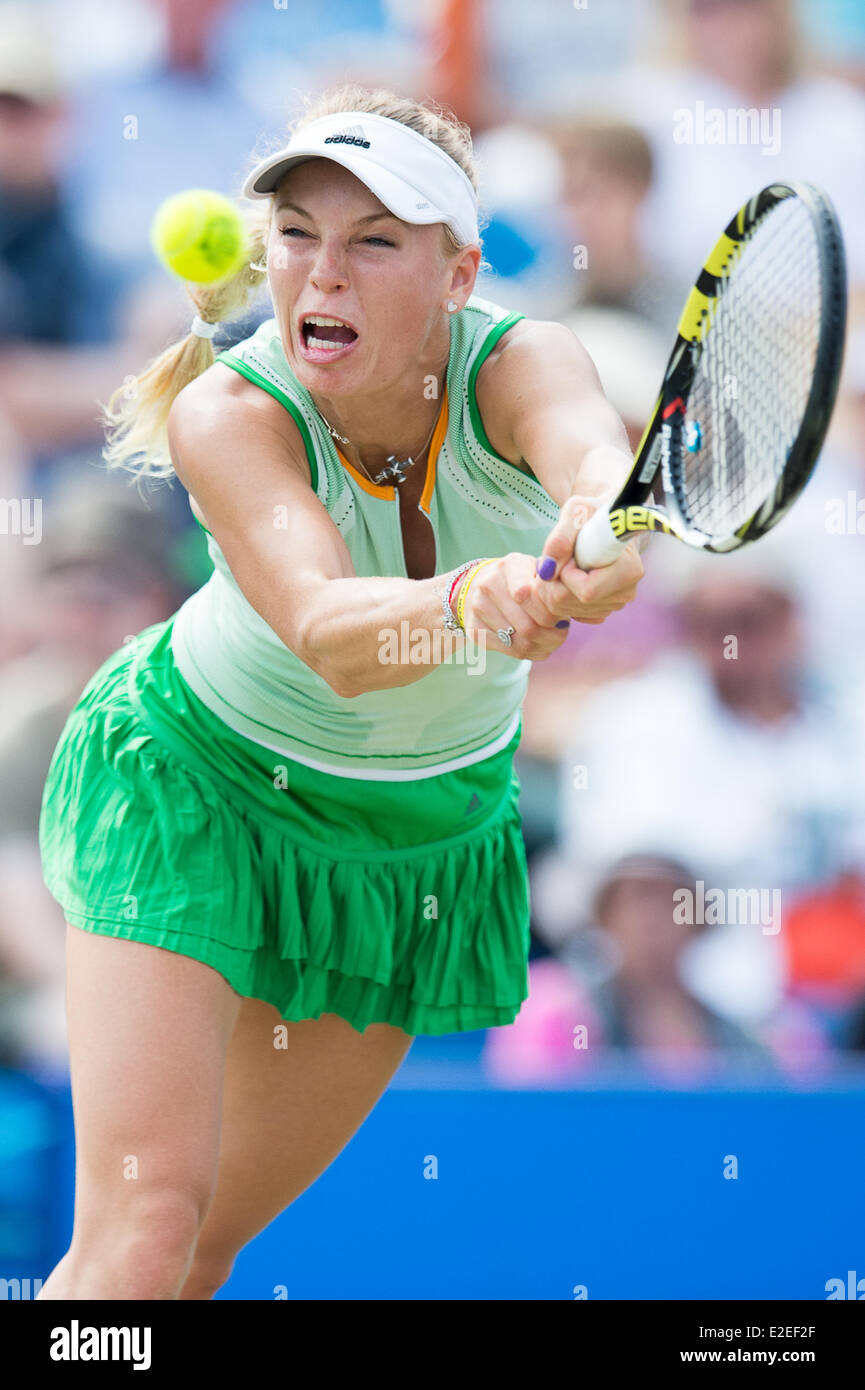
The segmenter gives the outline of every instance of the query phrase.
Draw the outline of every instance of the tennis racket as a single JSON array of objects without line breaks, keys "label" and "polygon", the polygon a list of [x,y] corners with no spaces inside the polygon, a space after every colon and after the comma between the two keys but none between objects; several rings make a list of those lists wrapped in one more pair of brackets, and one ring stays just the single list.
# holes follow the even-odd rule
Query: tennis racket
[{"label": "tennis racket", "polygon": [[594,513],[577,536],[574,559],[582,570],[613,564],[631,536],[656,531],[707,551],[727,552],[760,538],[781,519],[807,484],[825,437],[838,391],[846,322],[846,273],[843,241],[834,208],[819,188],[798,181],[766,186],[737,212],[709,255],[685,305],[660,393],[635,455],[632,471],[615,501]]}]

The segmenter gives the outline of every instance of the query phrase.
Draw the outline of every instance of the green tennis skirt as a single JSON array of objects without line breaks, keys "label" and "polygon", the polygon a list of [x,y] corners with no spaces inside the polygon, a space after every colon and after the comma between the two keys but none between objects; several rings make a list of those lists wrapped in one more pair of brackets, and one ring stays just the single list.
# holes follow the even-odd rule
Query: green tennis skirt
[{"label": "green tennis skirt", "polygon": [[44,879],[72,925],[95,933],[138,941],[198,959],[218,971],[239,995],[268,1001],[290,1022],[336,1013],[361,1032],[371,1023],[387,1022],[411,1034],[435,1035],[509,1024],[528,994],[529,892],[513,758],[520,732],[498,754],[457,771],[415,781],[381,782],[334,776],[284,757],[231,731],[189,689],[173,663],[170,618],[145,630],[110,657],[91,679],[64,727],[49,769],[42,802],[40,841]]}]

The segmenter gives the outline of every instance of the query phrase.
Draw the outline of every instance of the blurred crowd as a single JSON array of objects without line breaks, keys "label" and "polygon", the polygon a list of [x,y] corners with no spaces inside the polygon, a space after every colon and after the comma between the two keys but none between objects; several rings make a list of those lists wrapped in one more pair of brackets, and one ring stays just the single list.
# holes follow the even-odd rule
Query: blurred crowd
[{"label": "blurred crowd", "polygon": [[[351,79],[442,101],[471,124],[481,165],[486,269],[476,292],[511,309],[568,323],[586,345],[636,447],[657,392],[684,296],[720,229],[743,200],[777,177],[812,179],[835,200],[847,247],[851,313],[841,398],[819,465],[798,506],[766,540],[731,557],[693,556],[663,537],[651,539],[640,600],[598,628],[576,625],[556,656],[533,670],[518,761],[533,899],[531,995],[514,1026],[485,1035],[481,1057],[488,1076],[506,1084],[585,1077],[624,1055],[673,1083],[729,1063],[795,1075],[865,1050],[865,620],[861,616],[865,471],[865,7],[848,0],[327,0],[0,0],[0,1059],[63,1066],[63,914],[41,882],[36,834],[42,782],[65,717],[91,673],[130,635],[169,615],[210,573],[205,548],[178,483],[132,488],[102,466],[99,404],[187,327],[187,296],[155,264],[147,237],[153,210],[166,195],[194,185],[237,195],[251,156],[277,138],[309,90]],[[707,112],[756,111],[749,139],[708,139]],[[217,338],[217,349],[244,338],[271,312],[266,297]]]}]

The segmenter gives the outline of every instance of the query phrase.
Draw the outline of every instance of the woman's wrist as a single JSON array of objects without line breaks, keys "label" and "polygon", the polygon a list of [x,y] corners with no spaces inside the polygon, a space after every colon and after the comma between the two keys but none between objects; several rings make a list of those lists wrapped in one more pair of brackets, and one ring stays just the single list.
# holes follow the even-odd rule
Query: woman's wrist
[{"label": "woman's wrist", "polygon": [[469,560],[448,574],[440,591],[443,616],[443,626],[448,630],[455,632],[464,632],[465,630],[458,612],[458,607],[466,582],[476,569],[487,560]]},{"label": "woman's wrist", "polygon": [[494,558],[489,558],[476,561],[463,577],[456,600],[456,609],[457,621],[461,629],[465,632],[465,608],[468,591],[470,587],[480,570],[487,565],[494,562]]}]

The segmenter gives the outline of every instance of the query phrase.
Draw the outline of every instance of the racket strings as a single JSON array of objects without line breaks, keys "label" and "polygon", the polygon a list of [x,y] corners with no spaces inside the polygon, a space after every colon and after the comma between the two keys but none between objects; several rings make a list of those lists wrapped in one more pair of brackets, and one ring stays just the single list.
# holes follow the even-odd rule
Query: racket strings
[{"label": "racket strings", "polygon": [[742,245],[709,308],[709,322],[704,326],[703,347],[689,398],[676,487],[677,498],[688,523],[716,539],[727,539],[752,516],[774,491],[801,426],[812,383],[820,334],[822,283],[817,238],[809,212],[797,198],[790,197],[769,211]]}]

